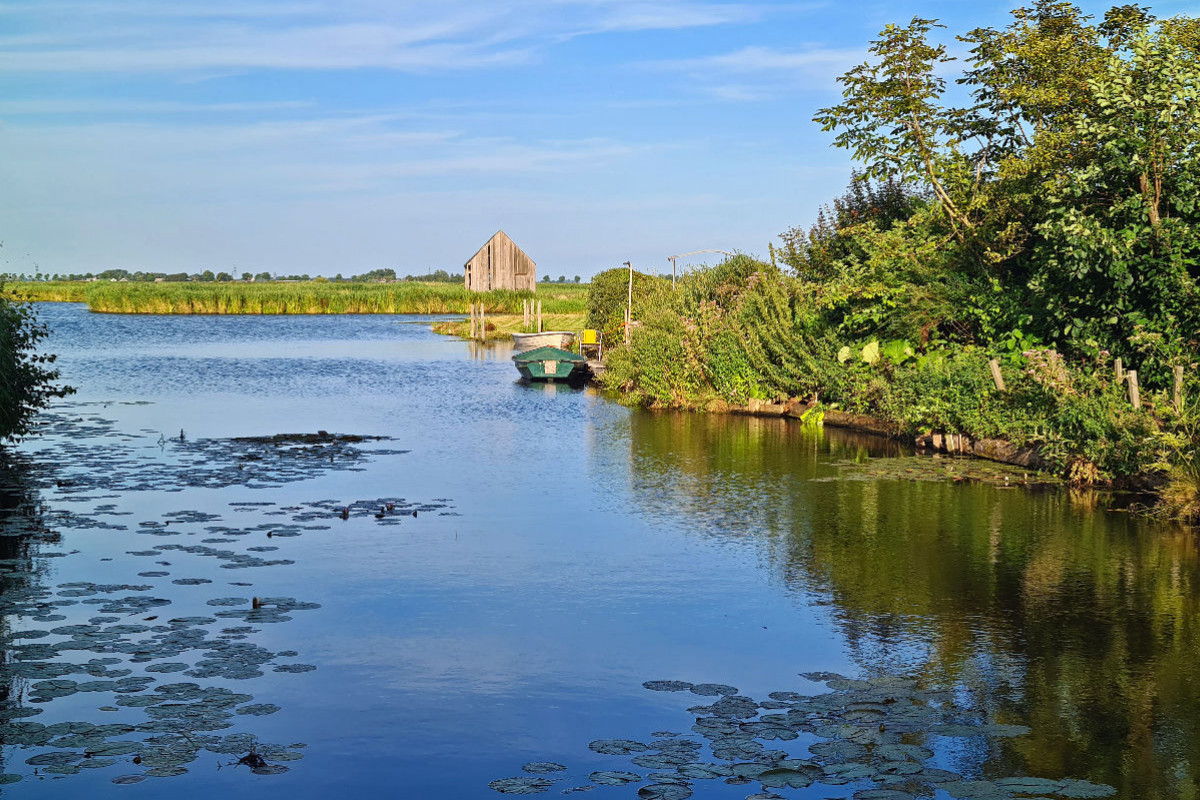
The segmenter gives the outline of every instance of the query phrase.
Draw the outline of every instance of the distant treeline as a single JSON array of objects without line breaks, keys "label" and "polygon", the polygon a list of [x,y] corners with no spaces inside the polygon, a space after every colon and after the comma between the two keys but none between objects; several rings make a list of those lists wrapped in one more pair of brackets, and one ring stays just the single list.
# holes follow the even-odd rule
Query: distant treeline
[{"label": "distant treeline", "polygon": [[[244,272],[237,275],[227,272],[214,272],[210,270],[191,274],[184,272],[177,273],[130,271],[123,269],[110,269],[96,273],[44,274],[40,273],[31,277],[19,274],[0,275],[0,279],[11,281],[57,282],[105,281],[194,283],[225,283],[240,282],[253,283],[309,281],[324,282],[378,283],[400,281],[430,283],[463,283],[462,274],[452,274],[441,268],[422,275],[406,275],[400,279],[392,267],[367,271],[362,274],[345,277],[340,273],[331,278],[321,276],[311,277],[308,273],[285,275],[275,274],[263,271],[258,273]],[[570,280],[564,275],[559,275],[556,280],[547,275],[541,282],[581,283],[581,276],[577,275]]]}]

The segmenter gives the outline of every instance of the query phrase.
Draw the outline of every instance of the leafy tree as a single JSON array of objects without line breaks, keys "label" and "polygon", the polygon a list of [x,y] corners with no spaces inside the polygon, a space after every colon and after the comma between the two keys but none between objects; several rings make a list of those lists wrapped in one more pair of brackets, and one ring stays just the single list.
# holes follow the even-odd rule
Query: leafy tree
[{"label": "leafy tree", "polygon": [[[1013,22],[1004,29],[978,28],[959,38],[971,47],[959,82],[971,92],[971,104],[957,107],[946,102],[944,78],[952,62],[944,46],[930,42],[938,22],[917,17],[908,26],[888,26],[870,46],[871,59],[842,76],[843,100],[814,117],[863,165],[862,179],[915,185],[928,191],[928,213],[918,203],[865,225],[849,225],[837,201],[812,229],[784,234],[784,261],[840,283],[847,297],[870,298],[878,281],[895,268],[896,278],[930,290],[930,324],[969,340],[1022,340],[1030,330],[1066,352],[1144,353],[1148,340],[1176,342],[1173,356],[1156,344],[1158,380],[1165,374],[1165,361],[1195,354],[1200,320],[1197,265],[1200,261],[1200,66],[1200,20],[1181,17],[1159,22],[1141,5],[1114,6],[1098,24],[1069,2],[1039,0],[1013,12]],[[933,250],[951,292],[939,292],[930,269],[909,270],[910,257],[941,236],[956,247]],[[944,319],[945,300],[956,295],[967,302],[958,320]]]},{"label": "leafy tree", "polygon": [[56,384],[60,376],[58,371],[51,366],[57,358],[53,355],[38,353],[38,345],[48,334],[47,328],[38,321],[31,305],[0,299],[0,439],[7,440],[19,439],[29,433],[36,413],[47,406],[52,399],[63,397],[74,392],[73,388]]}]

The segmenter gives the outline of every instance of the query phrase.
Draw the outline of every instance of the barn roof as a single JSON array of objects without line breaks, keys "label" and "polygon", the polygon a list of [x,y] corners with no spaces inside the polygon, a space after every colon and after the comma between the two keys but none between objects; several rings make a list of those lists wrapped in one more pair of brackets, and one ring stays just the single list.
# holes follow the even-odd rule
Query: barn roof
[{"label": "barn roof", "polygon": [[532,264],[536,266],[536,262],[531,258],[518,246],[511,239],[503,230],[499,230],[475,252],[464,264],[464,266],[468,264],[483,252],[487,247],[495,242],[500,241],[506,242],[512,246],[520,256],[525,258]]}]

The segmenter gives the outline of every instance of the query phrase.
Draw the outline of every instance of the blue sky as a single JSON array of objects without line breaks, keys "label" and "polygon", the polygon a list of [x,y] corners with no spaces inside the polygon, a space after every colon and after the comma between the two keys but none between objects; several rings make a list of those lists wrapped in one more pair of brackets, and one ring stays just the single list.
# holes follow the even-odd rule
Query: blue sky
[{"label": "blue sky", "polygon": [[[505,229],[538,263],[539,274],[589,275],[629,259],[642,269],[668,270],[668,255],[706,247],[765,254],[768,243],[789,227],[811,222],[818,206],[843,191],[851,162],[810,119],[840,97],[835,77],[863,59],[868,41],[888,22],[906,22],[915,14],[942,19],[947,39],[976,26],[1004,26],[1014,2],[706,2],[702,0],[517,0],[513,2],[366,0],[0,0],[0,271],[63,273],[108,269],[348,274],[389,266],[404,274],[459,267],[497,229]],[[1200,2],[1155,3],[1158,15],[1200,14]],[[1083,10],[1100,15],[1111,4],[1084,2]]]}]

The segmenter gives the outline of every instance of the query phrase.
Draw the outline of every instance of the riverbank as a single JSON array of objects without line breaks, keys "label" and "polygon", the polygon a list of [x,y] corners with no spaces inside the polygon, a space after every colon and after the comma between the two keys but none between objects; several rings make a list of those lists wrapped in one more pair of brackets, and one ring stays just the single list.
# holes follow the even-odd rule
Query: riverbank
[{"label": "riverbank", "polygon": [[[486,341],[511,341],[513,333],[531,332],[531,328],[526,325],[523,314],[488,314],[485,319],[486,328]],[[585,315],[581,313],[559,313],[547,314],[543,313],[543,331],[565,331],[578,332],[584,327]],[[433,324],[433,331],[440,334],[456,336],[462,339],[471,339],[471,326],[469,320],[449,320]]]},{"label": "riverbank", "polygon": [[[1200,472],[1197,468],[1196,374],[1171,356],[1150,352],[1125,365],[1104,351],[1071,354],[1027,340],[1023,350],[1004,342],[850,338],[828,317],[829,287],[786,274],[773,265],[742,256],[686,276],[675,286],[651,276],[634,276],[633,316],[637,321],[630,345],[609,349],[602,384],[626,404],[638,407],[808,418],[823,415],[823,424],[884,435],[935,452],[971,455],[1055,475],[1072,484],[1149,493],[1160,515],[1192,522],[1200,520]],[[628,273],[596,276],[587,323],[616,335],[624,312]],[[854,313],[866,318],[885,310],[871,300]]]},{"label": "riverbank", "polygon": [[583,310],[588,286],[571,284],[539,284],[537,292],[497,291],[471,294],[460,284],[406,281],[387,283],[357,283],[318,280],[301,282],[155,283],[134,282],[24,281],[6,283],[2,290],[8,298],[37,302],[84,302],[93,312],[122,314],[217,315],[259,314],[466,314],[471,303],[483,303],[488,314],[519,314],[523,300],[540,300],[545,314],[580,314]]}]

